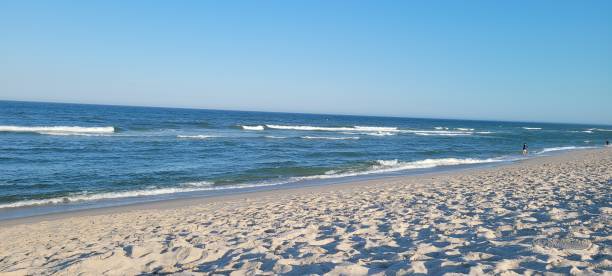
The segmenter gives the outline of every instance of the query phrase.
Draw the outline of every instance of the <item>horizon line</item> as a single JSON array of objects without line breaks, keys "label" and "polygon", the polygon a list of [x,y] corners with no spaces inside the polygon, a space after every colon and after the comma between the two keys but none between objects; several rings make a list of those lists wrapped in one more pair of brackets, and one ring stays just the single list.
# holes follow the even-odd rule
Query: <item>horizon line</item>
[{"label": "horizon line", "polygon": [[458,118],[429,117],[415,116],[376,115],[366,114],[319,113],[299,112],[275,111],[249,110],[238,110],[219,108],[191,107],[164,106],[150,105],[111,104],[105,103],[94,103],[72,102],[50,101],[15,100],[0,99],[0,101],[11,102],[37,103],[48,104],[62,104],[85,105],[103,106],[126,107],[149,108],[185,109],[190,110],[226,111],[233,112],[275,113],[282,114],[316,115],[327,116],[369,117],[384,118],[412,119],[433,120],[464,121],[495,122],[512,123],[541,124],[556,124],[579,125],[585,125],[604,126],[611,127],[612,124],[594,123],[582,123],[542,121],[517,121],[498,119],[480,119]]}]

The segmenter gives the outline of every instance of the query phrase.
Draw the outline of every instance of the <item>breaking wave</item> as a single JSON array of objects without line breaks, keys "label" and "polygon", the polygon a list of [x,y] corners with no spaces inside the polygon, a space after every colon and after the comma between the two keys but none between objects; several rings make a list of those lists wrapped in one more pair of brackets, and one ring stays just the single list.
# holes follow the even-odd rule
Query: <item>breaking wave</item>
[{"label": "breaking wave", "polygon": [[535,127],[522,127],[523,129],[528,130],[540,130],[543,128]]},{"label": "breaking wave", "polygon": [[213,182],[204,181],[183,183],[177,187],[156,188],[128,191],[93,193],[82,193],[59,197],[43,199],[24,200],[12,203],[0,204],[0,209],[44,205],[73,203],[87,201],[142,197],[180,193],[235,189],[271,186],[293,183],[301,181],[321,179],[329,179],[383,173],[394,172],[406,170],[432,168],[440,166],[449,166],[467,164],[473,164],[499,162],[508,160],[498,159],[494,158],[490,159],[473,159],[443,158],[441,159],[429,159],[407,162],[396,160],[377,160],[365,170],[345,171],[341,172],[334,170],[327,171],[325,174],[308,176],[293,177],[280,181],[273,181],[216,186]]},{"label": "breaking wave", "polygon": [[348,137],[338,137],[320,136],[303,136],[302,139],[314,139],[333,140],[356,140],[360,138],[358,137],[352,137],[354,136]]},{"label": "breaking wave", "polygon": [[188,139],[203,139],[216,138],[220,136],[208,135],[177,135],[177,138]]},{"label": "breaking wave", "polygon": [[91,127],[69,126],[20,126],[4,125],[0,125],[0,132],[6,132],[29,133],[35,133],[49,135],[80,135],[84,136],[107,135],[115,133],[115,128],[113,126],[99,127]]},{"label": "breaking wave", "polygon": [[259,131],[263,131],[264,130],[264,126],[262,125],[250,126],[242,125],[244,126],[240,126],[245,130]]},{"label": "breaking wave", "polygon": [[587,149],[594,148],[596,147],[586,146],[566,146],[562,147],[557,147],[545,148],[540,151],[537,152],[537,154],[548,153],[546,152],[562,151],[580,149]]},{"label": "breaking wave", "polygon": [[590,131],[597,131],[608,132],[612,132],[612,129],[606,129],[596,128],[587,129]]},{"label": "breaking wave", "polygon": [[323,131],[340,132],[346,134],[377,136],[391,136],[400,133],[410,133],[425,136],[466,136],[474,134],[474,129],[470,128],[457,128],[454,130],[448,130],[448,128],[436,127],[435,130],[413,130],[399,129],[396,127],[378,127],[364,126],[342,127],[330,127],[308,126],[273,125],[266,125],[266,127],[271,129],[286,130],[311,131]]},{"label": "breaking wave", "polygon": [[253,184],[226,185],[220,186],[215,186],[212,182],[203,181],[199,182],[190,182],[181,184],[179,187],[157,188],[128,191],[97,193],[86,194],[88,193],[75,194],[62,197],[43,199],[24,200],[5,204],[0,204],[0,209],[7,208],[12,208],[32,206],[58,204],[63,204],[90,201],[114,199],[131,198],[149,196],[163,195],[179,193],[234,189],[256,187],[278,185],[288,183],[286,182],[273,182]]},{"label": "breaking wave", "polygon": [[[472,128],[454,128],[455,130],[460,131],[473,131],[476,129]],[[438,126],[439,127],[434,127],[434,129],[439,130],[450,130],[452,129],[448,127],[444,127]]]},{"label": "breaking wave", "polygon": [[427,159],[423,160],[406,162],[395,159],[393,160],[377,160],[367,170],[338,172],[333,170],[328,172],[323,175],[305,176],[296,178],[300,180],[323,179],[339,178],[346,177],[357,176],[381,173],[385,173],[416,169],[425,169],[443,166],[463,165],[472,164],[489,163],[507,161],[512,161],[497,158],[483,159],[478,159],[468,158],[464,159],[454,158],[443,158],[439,159]]},{"label": "breaking wave", "polygon": [[353,135],[359,135],[376,136],[380,136],[378,137],[387,136],[392,136],[397,135],[398,132],[388,132],[380,131],[378,132],[341,132],[342,134]]},{"label": "breaking wave", "polygon": [[425,136],[469,136],[473,134],[473,132],[469,131],[462,131],[442,130],[404,130],[404,132],[412,133],[416,135]]},{"label": "breaking wave", "polygon": [[266,125],[266,127],[271,129],[286,130],[311,131],[325,131],[344,132],[348,131],[363,132],[399,132],[398,128],[394,127],[374,127],[364,126],[342,127],[330,127],[308,126],[302,126],[280,125]]},{"label": "breaking wave", "polygon": [[285,139],[289,137],[279,136],[267,135],[269,136],[264,136],[265,138],[274,139]]}]

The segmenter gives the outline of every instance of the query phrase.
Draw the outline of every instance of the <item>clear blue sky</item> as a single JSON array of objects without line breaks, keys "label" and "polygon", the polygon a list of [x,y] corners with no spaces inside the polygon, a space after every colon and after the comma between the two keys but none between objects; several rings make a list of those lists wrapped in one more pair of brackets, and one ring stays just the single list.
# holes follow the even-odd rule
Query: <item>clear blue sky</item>
[{"label": "clear blue sky", "polygon": [[601,123],[612,124],[612,1],[75,1],[5,1],[0,1],[0,99],[248,110],[452,118]]}]

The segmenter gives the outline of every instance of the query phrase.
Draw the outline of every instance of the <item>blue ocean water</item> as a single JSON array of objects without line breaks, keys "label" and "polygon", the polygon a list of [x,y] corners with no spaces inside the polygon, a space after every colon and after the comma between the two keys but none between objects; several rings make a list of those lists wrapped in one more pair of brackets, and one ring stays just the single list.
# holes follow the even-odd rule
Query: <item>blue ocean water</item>
[{"label": "blue ocean water", "polygon": [[426,119],[300,114],[92,105],[0,101],[0,210],[38,206],[51,206],[101,202],[108,200],[143,198],[166,195],[179,197],[183,194],[293,184],[324,180],[339,180],[350,177],[406,174],[416,170],[428,170],[476,164],[492,164],[523,158],[520,153],[523,143],[528,143],[531,157],[569,149],[601,146],[605,140],[612,137],[611,126]]}]

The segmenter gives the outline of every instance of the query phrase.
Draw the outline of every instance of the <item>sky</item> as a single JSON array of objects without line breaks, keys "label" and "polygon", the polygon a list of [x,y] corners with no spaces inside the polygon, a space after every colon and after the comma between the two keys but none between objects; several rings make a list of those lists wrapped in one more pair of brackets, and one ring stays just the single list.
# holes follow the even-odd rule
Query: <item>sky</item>
[{"label": "sky", "polygon": [[314,1],[188,1],[184,0],[170,1],[18,1],[0,0],[0,100],[15,100],[268,111],[440,118],[612,124],[612,1]]}]

